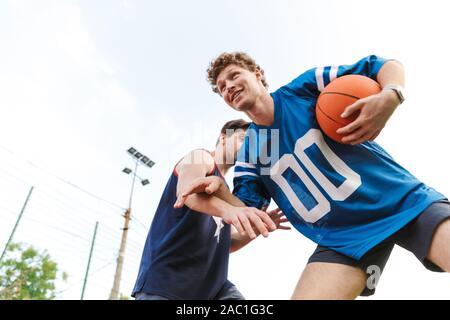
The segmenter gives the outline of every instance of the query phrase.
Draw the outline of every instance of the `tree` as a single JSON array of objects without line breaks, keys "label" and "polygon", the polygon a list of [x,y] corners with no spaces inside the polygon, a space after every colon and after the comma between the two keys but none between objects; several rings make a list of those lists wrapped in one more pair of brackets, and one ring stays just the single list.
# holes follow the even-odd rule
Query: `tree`
[{"label": "tree", "polygon": [[[39,300],[49,300],[55,298],[55,281],[58,275],[57,263],[51,260],[49,254],[45,251],[41,253],[31,245],[26,247],[22,244],[18,243],[11,243],[8,247],[5,255],[2,261],[0,261],[0,299],[7,300],[24,300],[28,299]],[[64,281],[67,279],[67,274],[62,271],[62,277]]]},{"label": "tree", "polygon": [[128,296],[121,293],[119,299],[120,300],[130,300],[130,298]]}]

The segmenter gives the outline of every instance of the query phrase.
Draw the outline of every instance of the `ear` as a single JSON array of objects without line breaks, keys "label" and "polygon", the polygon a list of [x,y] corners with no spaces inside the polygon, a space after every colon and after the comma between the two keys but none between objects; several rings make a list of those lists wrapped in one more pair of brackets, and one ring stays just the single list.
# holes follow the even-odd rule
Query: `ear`
[{"label": "ear", "polygon": [[225,145],[225,141],[226,135],[222,133],[221,133],[219,138],[220,142],[223,146]]},{"label": "ear", "polygon": [[262,78],[262,74],[261,70],[257,67],[254,73],[255,73],[257,80],[261,80]]}]

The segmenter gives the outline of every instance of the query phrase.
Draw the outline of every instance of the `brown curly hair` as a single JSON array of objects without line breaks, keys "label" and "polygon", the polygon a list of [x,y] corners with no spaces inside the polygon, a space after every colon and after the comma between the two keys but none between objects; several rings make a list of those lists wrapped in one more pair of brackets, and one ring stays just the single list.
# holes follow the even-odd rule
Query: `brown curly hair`
[{"label": "brown curly hair", "polygon": [[268,88],[268,84],[265,78],[264,71],[255,61],[254,59],[244,52],[224,52],[211,62],[207,70],[207,79],[212,87],[213,92],[219,93],[216,83],[219,75],[225,68],[232,64],[233,64],[246,69],[252,72],[259,70],[262,76],[261,80],[264,87]]}]

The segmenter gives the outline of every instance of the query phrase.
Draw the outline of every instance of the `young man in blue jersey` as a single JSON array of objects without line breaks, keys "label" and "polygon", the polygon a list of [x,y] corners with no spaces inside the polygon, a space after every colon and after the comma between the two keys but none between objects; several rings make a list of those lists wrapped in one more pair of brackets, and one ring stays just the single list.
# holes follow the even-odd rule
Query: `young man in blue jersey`
[{"label": "young man in blue jersey", "polygon": [[[318,245],[301,276],[292,296],[293,299],[352,299],[360,295],[372,295],[394,245],[399,245],[415,254],[425,267],[432,271],[450,272],[450,204],[444,195],[427,186],[394,161],[392,157],[374,141],[396,108],[403,100],[404,71],[401,63],[372,55],[353,64],[310,69],[273,93],[268,92],[263,69],[247,54],[240,52],[222,54],[212,61],[208,69],[208,79],[214,92],[218,93],[229,106],[238,111],[245,112],[253,121],[248,130],[235,167],[234,194],[248,206],[259,208],[266,207],[272,198],[296,229]],[[348,74],[360,74],[376,80],[383,89],[380,93],[357,101],[345,109],[342,118],[359,111],[357,119],[337,132],[345,136],[339,144],[322,133],[316,121],[315,108],[317,98],[326,85],[336,78]]]},{"label": "young man in blue jersey", "polygon": [[[226,123],[223,127],[214,152],[209,152],[203,149],[195,150],[186,155],[175,167],[162,196],[151,226],[145,245],[137,279],[132,295],[138,300],[165,300],[169,299],[184,300],[200,299],[233,300],[243,299],[243,297],[233,284],[227,279],[229,253],[237,250],[246,245],[260,233],[267,237],[269,231],[288,228],[280,224],[287,221],[279,210],[274,210],[267,213],[255,208],[244,208],[242,202],[227,198],[230,192],[224,192],[227,188],[223,177],[234,164],[237,152],[242,144],[249,123],[243,120],[234,120]],[[214,188],[215,195],[208,194],[208,186],[201,192],[197,190],[196,194],[183,198],[183,203],[174,207],[178,195],[183,194],[198,178],[207,178],[211,185],[225,186],[221,188]],[[225,201],[221,199],[223,193]]]}]

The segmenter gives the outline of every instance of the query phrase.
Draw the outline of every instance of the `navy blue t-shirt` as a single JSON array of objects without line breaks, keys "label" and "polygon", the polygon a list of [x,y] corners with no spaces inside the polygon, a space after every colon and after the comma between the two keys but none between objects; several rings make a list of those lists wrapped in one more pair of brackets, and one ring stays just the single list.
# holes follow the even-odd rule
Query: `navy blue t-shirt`
[{"label": "navy blue t-shirt", "polygon": [[[177,209],[173,208],[176,198],[176,190],[178,179],[176,169],[170,177],[162,196],[151,226],[144,248],[137,280],[132,293],[133,297],[140,292],[159,295],[171,299],[177,299],[188,300],[199,299],[203,300],[214,299],[221,289],[226,289],[233,284],[227,280],[231,233],[230,225],[224,223],[222,219],[191,210],[187,205]],[[222,176],[216,165],[214,169],[209,175]]]}]

